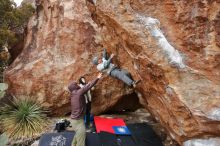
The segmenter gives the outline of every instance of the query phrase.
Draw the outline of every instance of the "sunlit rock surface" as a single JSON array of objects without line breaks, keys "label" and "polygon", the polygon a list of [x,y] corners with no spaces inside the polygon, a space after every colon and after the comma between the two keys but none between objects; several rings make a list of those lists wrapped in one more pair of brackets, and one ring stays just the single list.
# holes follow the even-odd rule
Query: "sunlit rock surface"
[{"label": "sunlit rock surface", "polygon": [[[98,0],[94,1],[76,0],[73,1],[67,0],[60,1],[56,0],[36,0],[37,12],[35,16],[30,20],[27,39],[22,53],[13,63],[6,72],[6,80],[10,86],[10,92],[16,96],[27,95],[40,101],[46,106],[51,108],[53,114],[65,114],[69,112],[69,100],[66,88],[71,80],[76,80],[84,74],[89,81],[97,75],[96,69],[91,63],[92,56],[100,55],[103,47],[107,48],[109,53],[113,53],[117,56],[112,60],[120,67],[130,71],[134,79],[140,79],[142,80],[135,90],[136,96],[138,96],[141,104],[148,109],[151,113],[165,128],[172,137],[181,144],[185,141],[194,137],[213,136],[220,136],[220,47],[219,42],[220,4],[217,0],[209,1],[201,1],[197,0],[189,1],[182,0],[178,1],[168,0],[161,1],[157,0],[153,1],[147,0]],[[121,99],[127,95],[133,94],[133,89],[129,88],[119,81],[105,76],[98,84],[93,93],[93,112],[97,114],[109,110]]]}]

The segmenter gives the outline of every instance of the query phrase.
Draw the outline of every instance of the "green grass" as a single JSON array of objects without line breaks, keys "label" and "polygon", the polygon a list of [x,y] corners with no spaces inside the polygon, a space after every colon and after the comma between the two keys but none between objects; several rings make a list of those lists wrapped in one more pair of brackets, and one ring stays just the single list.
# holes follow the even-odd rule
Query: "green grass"
[{"label": "green grass", "polygon": [[14,98],[14,99],[11,103],[6,105],[0,109],[0,113],[1,113],[0,117],[2,122],[4,132],[11,138],[14,139],[26,138],[30,138],[41,133],[46,125],[47,121],[46,114],[46,110],[41,107],[40,103],[39,103],[34,100],[31,100],[30,97],[29,98],[25,98],[21,99]]}]

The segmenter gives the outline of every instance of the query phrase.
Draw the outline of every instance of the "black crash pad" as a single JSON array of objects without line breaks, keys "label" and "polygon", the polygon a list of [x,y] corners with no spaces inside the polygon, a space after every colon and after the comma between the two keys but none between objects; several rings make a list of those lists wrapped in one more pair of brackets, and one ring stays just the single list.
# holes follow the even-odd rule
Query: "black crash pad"
[{"label": "black crash pad", "polygon": [[112,133],[104,132],[101,131],[99,134],[102,145],[103,146],[136,146],[135,142],[134,141],[130,135],[129,136],[127,135],[119,135],[121,136],[113,134]]},{"label": "black crash pad", "polygon": [[163,145],[160,138],[158,137],[151,127],[145,123],[137,123],[135,124],[127,124],[128,129],[131,131],[131,136],[127,136],[117,135],[106,132],[100,132],[99,137],[100,135],[100,140],[103,146],[163,146]]},{"label": "black crash pad", "polygon": [[[72,141],[75,133],[74,132],[70,132],[66,131],[65,132],[55,133],[47,133],[42,135],[39,142],[39,146],[71,146]],[[86,146],[101,146],[98,134],[94,133],[87,133],[86,136]]]},{"label": "black crash pad", "polygon": [[[151,127],[145,123],[138,123],[134,124],[127,124],[127,126],[131,132],[131,136],[127,136],[117,135],[111,133],[105,132],[100,132],[99,134],[95,133],[87,133],[86,138],[86,146],[163,146],[161,139],[157,136]],[[39,146],[71,146],[72,140],[75,133],[66,131],[65,132],[55,133],[47,133],[42,135],[39,142]]]},{"label": "black crash pad", "polygon": [[132,137],[137,145],[138,146],[163,146],[161,139],[158,137],[154,131],[151,126],[146,123],[137,123],[133,124],[127,124],[127,126],[131,132],[132,133]]}]

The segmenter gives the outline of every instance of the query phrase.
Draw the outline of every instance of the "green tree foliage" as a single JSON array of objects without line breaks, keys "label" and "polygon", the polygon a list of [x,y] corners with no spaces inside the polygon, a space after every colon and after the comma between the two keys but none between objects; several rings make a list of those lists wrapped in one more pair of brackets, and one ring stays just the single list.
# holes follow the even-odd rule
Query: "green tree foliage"
[{"label": "green tree foliage", "polygon": [[15,34],[20,32],[24,30],[24,29],[27,25],[28,20],[32,15],[34,11],[34,8],[29,4],[22,4],[22,6],[20,7],[16,7],[16,4],[12,1],[14,0],[0,0],[0,47],[1,47],[6,44],[10,45],[9,46],[13,44],[17,41],[16,36]]}]

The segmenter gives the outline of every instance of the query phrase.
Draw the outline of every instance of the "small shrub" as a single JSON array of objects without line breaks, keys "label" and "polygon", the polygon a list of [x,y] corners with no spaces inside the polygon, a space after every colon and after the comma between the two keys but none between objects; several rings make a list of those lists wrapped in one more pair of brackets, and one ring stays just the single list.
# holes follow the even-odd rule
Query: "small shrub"
[{"label": "small shrub", "polygon": [[26,138],[30,138],[42,132],[44,127],[45,127],[47,122],[46,115],[46,110],[42,108],[42,107],[39,103],[34,100],[26,98],[20,99],[14,98],[14,100],[10,102],[12,103],[7,104],[0,109],[0,113],[1,113],[0,117],[2,122],[4,132],[11,138],[14,139]]}]

